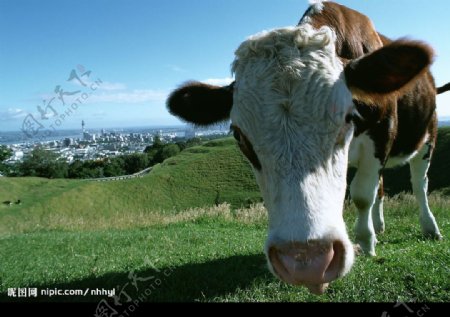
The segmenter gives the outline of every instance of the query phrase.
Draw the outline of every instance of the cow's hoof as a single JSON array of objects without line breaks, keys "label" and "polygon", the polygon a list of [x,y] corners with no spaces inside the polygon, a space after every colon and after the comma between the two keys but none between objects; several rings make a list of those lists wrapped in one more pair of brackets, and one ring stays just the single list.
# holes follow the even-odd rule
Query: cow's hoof
[{"label": "cow's hoof", "polygon": [[359,256],[363,254],[363,251],[359,244],[353,244],[354,252],[356,256]]},{"label": "cow's hoof", "polygon": [[374,229],[376,234],[381,234],[385,232],[385,227],[384,223],[374,223]]},{"label": "cow's hoof", "polygon": [[363,243],[360,242],[356,244],[355,243],[354,248],[356,255],[363,255],[372,257],[376,256],[375,249],[376,248],[369,246],[371,245],[366,245]]},{"label": "cow's hoof", "polygon": [[443,236],[439,233],[441,232],[428,231],[427,232],[423,232],[423,234],[427,239],[436,240],[438,241],[443,239]]}]

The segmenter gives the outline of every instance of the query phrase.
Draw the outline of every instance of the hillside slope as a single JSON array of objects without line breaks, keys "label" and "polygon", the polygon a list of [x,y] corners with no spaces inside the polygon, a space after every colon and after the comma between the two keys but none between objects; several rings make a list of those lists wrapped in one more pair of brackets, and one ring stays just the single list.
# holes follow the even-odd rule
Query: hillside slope
[{"label": "hillside slope", "polygon": [[[174,214],[190,208],[208,206],[228,202],[235,209],[261,200],[259,190],[256,184],[250,166],[239,152],[232,137],[219,140],[211,141],[201,146],[190,148],[154,167],[150,174],[142,178],[122,181],[100,182],[77,180],[52,180],[36,178],[0,178],[0,201],[21,199],[22,204],[10,206],[0,204],[0,235],[15,232],[33,231],[42,228],[78,227],[79,228],[120,227],[128,221],[128,226],[139,225],[136,219],[146,222],[152,214]],[[429,173],[430,179],[430,191],[438,190],[450,194],[450,128],[440,128],[439,133],[439,140]],[[410,189],[409,178],[409,170],[406,166],[387,171],[385,175],[385,189],[391,195]]]},{"label": "hillside slope", "polygon": [[10,206],[0,205],[0,234],[37,230],[41,228],[57,228],[70,225],[98,228],[103,223],[106,228],[116,221],[122,223],[127,216],[133,219],[138,215],[144,219],[148,213],[175,213],[193,207],[201,207],[228,202],[234,207],[244,206],[260,200],[260,195],[251,170],[244,158],[240,155],[233,139],[227,138],[208,142],[202,146],[190,148],[158,165],[145,177],[131,180],[102,182],[75,180],[51,180],[35,178],[0,178],[0,201],[21,199],[22,204]]},{"label": "hillside slope", "polygon": [[[429,178],[429,192],[436,191],[443,191],[450,194],[449,187],[450,189],[450,127],[444,127],[439,129],[436,149],[433,155],[430,167],[428,174]],[[385,171],[385,190],[392,195],[404,191],[411,191],[409,165],[408,165],[397,168],[391,169]]]}]

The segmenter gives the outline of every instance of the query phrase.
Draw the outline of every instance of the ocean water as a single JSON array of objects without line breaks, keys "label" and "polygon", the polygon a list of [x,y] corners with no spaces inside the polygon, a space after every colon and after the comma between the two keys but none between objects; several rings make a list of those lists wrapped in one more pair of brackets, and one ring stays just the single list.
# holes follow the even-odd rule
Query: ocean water
[{"label": "ocean water", "polygon": [[[27,136],[21,131],[10,131],[4,132],[0,131],[0,144],[6,145],[13,144],[28,143],[32,144],[38,142],[43,142],[57,140],[62,140],[66,138],[82,139],[83,135],[81,129],[73,129],[71,130],[58,130],[52,131],[52,133],[48,135],[41,135],[39,134],[35,137],[31,138]],[[105,132],[110,133],[112,132],[125,134],[134,133],[141,133],[143,134],[148,133],[155,134],[161,131],[164,133],[176,133],[178,137],[184,136],[185,126],[169,126],[167,127],[154,126],[150,127],[142,127],[120,128],[113,128],[105,129]],[[88,132],[93,134],[100,135],[103,129],[87,129]]]}]

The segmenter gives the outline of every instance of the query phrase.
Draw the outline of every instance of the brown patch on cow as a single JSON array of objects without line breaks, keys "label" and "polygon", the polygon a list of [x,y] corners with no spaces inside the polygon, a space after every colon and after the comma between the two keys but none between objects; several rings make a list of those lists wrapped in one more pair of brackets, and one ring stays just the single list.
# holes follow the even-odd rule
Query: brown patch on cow
[{"label": "brown patch on cow", "polygon": [[[410,154],[419,149],[423,144],[423,138],[428,132],[430,144],[434,147],[437,133],[437,118],[435,110],[435,94],[450,90],[450,84],[436,89],[432,75],[428,70],[420,74],[402,89],[386,98],[381,98],[375,94],[368,97],[366,93],[356,93],[354,102],[362,118],[353,120],[355,125],[355,136],[367,132],[375,144],[375,154],[382,164],[386,162],[389,156],[397,156]],[[336,52],[346,66],[354,60],[385,46],[392,44],[392,40],[376,31],[372,21],[365,15],[344,6],[331,2],[323,2],[324,8],[319,12],[310,9],[306,11],[300,22],[309,22],[316,28],[329,25],[336,33]],[[406,74],[410,73],[409,67],[412,60],[395,60],[401,64],[404,71],[406,66]],[[422,63],[426,63],[432,56],[432,49],[425,49],[429,52],[422,57]],[[380,83],[382,91],[386,88],[385,83]],[[395,81],[399,78],[391,78],[391,84]]]},{"label": "brown patch on cow", "polygon": [[411,87],[400,98],[391,100],[390,102],[380,105],[372,105],[354,100],[356,108],[361,115],[362,119],[354,120],[355,128],[355,137],[363,133],[367,133],[374,142],[375,148],[375,155],[383,165],[389,157],[402,156],[410,154],[420,149],[424,141],[424,136],[428,133],[429,137],[428,141],[433,149],[437,135],[437,121],[434,87],[434,80],[429,72],[416,79]]},{"label": "brown patch on cow", "polygon": [[397,104],[395,98],[386,99],[384,106],[369,104],[355,100],[354,103],[357,110],[361,117],[353,120],[355,127],[355,138],[363,133],[367,133],[374,142],[375,148],[375,157],[379,159],[380,162],[383,166],[387,161],[390,152],[396,136],[398,120],[397,115]]},{"label": "brown patch on cow", "polygon": [[[395,156],[403,154],[410,154],[420,147],[427,130],[428,125],[435,110],[435,90],[432,78],[428,71],[427,65],[431,60],[431,51],[427,46],[417,42],[397,41],[355,62],[351,62],[345,69],[346,80],[356,100],[355,104],[363,119],[357,126],[357,132],[361,133],[365,129],[375,144],[376,151],[375,155],[384,166],[389,156]],[[399,99],[394,93],[377,99],[376,94],[387,93],[391,91],[398,93],[404,92]],[[407,84],[407,90],[399,89],[402,85]],[[362,101],[358,100],[360,96],[364,97]],[[408,128],[404,128],[405,125],[412,125]],[[369,98],[365,97],[368,91]],[[416,130],[409,132],[411,128]],[[417,123],[419,127],[414,127]]]},{"label": "brown patch on cow", "polygon": [[256,169],[260,171],[262,168],[261,164],[256,153],[255,152],[251,143],[242,131],[236,126],[231,124],[231,128],[233,132],[233,135],[237,142],[240,149],[250,162],[255,168]]},{"label": "brown patch on cow", "polygon": [[[356,122],[356,136],[367,131],[370,137],[374,140],[376,152],[376,156],[384,164],[389,156],[396,156],[407,155],[419,149],[423,144],[423,137],[427,132],[429,135],[429,142],[433,147],[435,142],[437,133],[437,118],[435,110],[435,86],[433,77],[429,70],[415,79],[400,96],[392,98],[384,103],[376,105],[366,104],[362,102],[355,101],[356,106],[363,119]],[[384,45],[392,43],[389,38],[381,34],[378,34]],[[385,131],[390,126],[392,131]]]},{"label": "brown patch on cow", "polygon": [[375,50],[383,46],[382,42],[374,28],[372,21],[366,16],[356,11],[339,4],[331,2],[323,2],[324,8],[319,12],[313,13],[313,10],[308,10],[298,24],[302,24],[307,16],[311,21],[312,26],[317,29],[323,26],[330,26],[336,33],[336,51],[338,56],[345,59],[350,60],[357,58]]},{"label": "brown patch on cow", "polygon": [[391,151],[391,156],[397,156],[406,155],[418,150],[423,146],[424,137],[428,132],[430,145],[434,146],[437,133],[437,122],[434,79],[429,72],[428,72],[415,81],[414,85],[404,95],[399,98],[397,106],[398,122],[397,135]]}]

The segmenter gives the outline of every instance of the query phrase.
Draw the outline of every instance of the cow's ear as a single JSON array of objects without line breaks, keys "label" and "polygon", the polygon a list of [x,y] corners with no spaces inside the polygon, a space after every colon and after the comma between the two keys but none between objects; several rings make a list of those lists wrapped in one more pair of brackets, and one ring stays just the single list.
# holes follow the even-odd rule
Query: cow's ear
[{"label": "cow's ear", "polygon": [[358,59],[352,61],[345,67],[345,75],[347,84],[349,88],[355,96],[367,94],[374,96],[380,96],[401,90],[416,77],[426,71],[431,63],[434,55],[432,48],[421,42],[405,40],[399,40],[391,43],[370,54]]},{"label": "cow's ear", "polygon": [[170,113],[180,118],[185,121],[199,125],[208,125],[229,119],[233,101],[233,84],[223,87],[209,85],[198,82],[189,82],[176,90],[170,95],[167,101],[167,107]]}]

